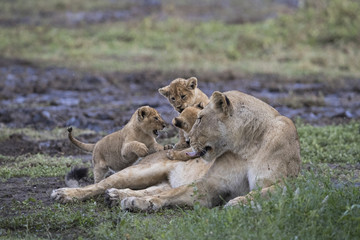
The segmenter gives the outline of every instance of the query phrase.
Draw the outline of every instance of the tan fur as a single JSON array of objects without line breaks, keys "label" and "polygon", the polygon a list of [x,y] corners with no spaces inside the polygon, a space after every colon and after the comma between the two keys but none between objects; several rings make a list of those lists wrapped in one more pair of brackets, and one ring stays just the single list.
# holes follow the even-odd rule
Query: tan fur
[{"label": "tan fur", "polygon": [[96,183],[102,180],[109,169],[116,171],[121,170],[133,164],[139,157],[143,157],[149,154],[157,151],[164,150],[164,147],[156,142],[157,131],[162,130],[166,125],[164,121],[156,110],[147,106],[139,108],[132,116],[129,122],[120,130],[104,137],[95,144],[86,144],[77,140],[71,135],[71,131],[69,131],[69,138],[72,143],[78,147],[86,151],[92,151],[93,155],[92,161],[93,165],[94,179]]},{"label": "tan fur", "polygon": [[[52,198],[64,202],[70,201],[74,199],[78,199],[82,200],[101,193],[108,189],[106,192],[108,200],[112,205],[127,197],[142,197],[157,194],[167,190],[191,183],[203,176],[207,171],[211,165],[200,158],[197,158],[186,162],[173,160],[173,161],[168,160],[166,151],[159,151],[140,160],[138,164],[128,167],[96,184],[82,188],[64,188],[53,191]],[[198,108],[189,107],[180,114],[181,121],[188,124],[186,129],[189,131],[196,120],[197,113],[201,110]]]},{"label": "tan fur", "polygon": [[[188,79],[178,78],[174,80],[167,86],[160,88],[159,91],[160,94],[167,98],[170,103],[174,108],[174,109],[180,113],[188,107],[192,106],[194,107],[200,104],[204,106],[208,105],[209,100],[207,96],[197,87],[198,85],[197,78],[192,77]],[[180,149],[190,147],[187,143],[182,130],[179,130],[179,142],[175,145],[174,149]]]},{"label": "tan fur", "polygon": [[[165,188],[166,190],[150,194],[143,193],[137,196],[126,196],[121,202],[122,208],[130,210],[153,211],[167,206],[184,205],[193,206],[196,201],[204,206],[211,207],[227,202],[227,207],[246,201],[247,196],[251,199],[254,190],[259,187],[263,189],[260,193],[264,196],[273,189],[273,185],[287,177],[294,177],[299,173],[301,163],[299,142],[296,129],[291,120],[281,115],[273,108],[258,99],[237,91],[231,91],[226,93],[214,92],[208,105],[198,113],[198,118],[190,133],[191,145],[195,152],[201,154],[202,158],[194,159],[186,162],[165,160],[152,162],[153,156],[148,156],[148,162],[127,168],[113,175],[97,184],[82,188],[73,189],[69,188],[54,190],[51,197],[56,200],[64,202],[76,199],[84,199],[102,193],[107,189],[114,188],[121,188],[142,189],[157,184],[168,176],[178,163],[184,164],[181,170],[184,175],[190,170],[184,166],[196,163],[198,159],[203,159],[210,163],[203,168],[205,174],[191,184],[184,184],[174,188]],[[115,200],[120,198],[115,193]],[[158,152],[157,155],[164,154],[164,152]],[[109,189],[108,197],[112,195]]]}]

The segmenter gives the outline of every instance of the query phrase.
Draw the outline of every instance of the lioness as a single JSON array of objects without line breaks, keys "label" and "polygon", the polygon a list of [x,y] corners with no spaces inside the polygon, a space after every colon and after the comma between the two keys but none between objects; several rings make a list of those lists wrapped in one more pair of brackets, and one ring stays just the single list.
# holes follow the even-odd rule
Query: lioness
[{"label": "lioness", "polygon": [[[101,181],[109,170],[118,171],[132,165],[138,158],[143,157],[151,153],[162,150],[167,149],[167,146],[164,147],[156,142],[156,138],[161,130],[166,126],[165,122],[154,108],[148,106],[144,106],[137,109],[127,124],[120,130],[104,137],[95,144],[89,144],[83,143],[76,139],[72,135],[72,128],[68,128],[68,137],[73,144],[83,150],[88,151],[93,153],[92,161],[95,184]],[[70,187],[75,187],[79,185],[76,180],[69,177],[70,176],[77,175],[73,172],[66,177],[66,184]]]},{"label": "lioness", "polygon": [[[107,189],[106,194],[106,198],[111,205],[117,204],[121,200],[127,197],[138,197],[156,194],[185,184],[189,184],[203,176],[207,171],[211,165],[200,158],[197,158],[186,162],[175,160],[171,161],[166,158],[166,151],[159,151],[144,158],[136,165],[126,168],[115,174],[115,178],[111,176],[97,184],[83,188],[66,188],[54,190],[51,197],[62,202],[70,201],[73,199],[80,199],[82,200],[103,192]],[[199,108],[187,107],[176,120],[176,124],[179,128],[189,132],[197,117],[197,113],[201,110]],[[121,189],[109,188],[107,186],[127,189]],[[133,189],[144,189],[142,190],[131,190]],[[106,187],[102,186],[103,182]],[[185,156],[187,160],[190,158]]]},{"label": "lioness", "polygon": [[[167,206],[182,205],[194,206],[194,202],[199,202],[202,206],[212,207],[220,204],[224,201],[229,201],[225,206],[231,206],[243,202],[252,197],[252,191],[258,187],[262,188],[261,194],[264,195],[273,189],[273,184],[286,178],[295,176],[299,173],[301,164],[299,140],[296,129],[291,120],[279,114],[275,109],[258,99],[238,91],[230,91],[225,93],[215,92],[211,95],[210,103],[198,113],[198,118],[190,133],[191,146],[194,151],[189,155],[198,156],[212,164],[205,174],[192,184],[183,185],[176,188],[163,191],[155,195],[136,197],[127,197],[121,201],[122,208],[130,210],[153,211]],[[82,199],[99,194],[112,187],[137,189],[147,187],[154,177],[164,175],[165,166],[161,167],[155,163],[142,170],[140,176],[135,165],[127,168],[94,185],[83,188],[74,189],[68,188],[53,190],[52,198],[62,201],[70,201],[74,198]],[[164,165],[174,161],[164,161]],[[184,163],[197,160],[191,160]]]},{"label": "lioness", "polygon": [[[163,87],[158,90],[160,94],[167,98],[170,103],[174,108],[174,109],[180,113],[186,108],[190,106],[196,106],[200,104],[204,106],[208,104],[209,100],[207,96],[198,88],[197,78],[193,77],[188,79],[178,78],[174,80],[167,86]],[[183,130],[179,130],[179,141],[175,144],[174,149],[181,149],[189,147],[189,145],[186,141]]]}]

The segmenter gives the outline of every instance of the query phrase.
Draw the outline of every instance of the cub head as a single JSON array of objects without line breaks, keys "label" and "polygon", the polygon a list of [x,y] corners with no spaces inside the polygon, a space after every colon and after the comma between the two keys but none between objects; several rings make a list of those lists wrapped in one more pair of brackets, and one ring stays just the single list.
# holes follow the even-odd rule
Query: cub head
[{"label": "cub head", "polygon": [[159,89],[159,93],[168,99],[168,100],[175,110],[181,113],[184,109],[195,104],[196,95],[195,94],[195,90],[197,87],[197,78],[193,77],[192,77],[188,79],[178,78],[172,81],[169,85]]},{"label": "cub head", "polygon": [[134,115],[136,116],[136,120],[142,131],[151,136],[156,137],[159,135],[159,131],[166,127],[166,123],[165,122],[161,117],[159,113],[155,109],[148,106],[144,106],[139,108],[138,108]]},{"label": "cub head", "polygon": [[179,116],[174,118],[172,122],[174,126],[183,130],[187,133],[189,133],[197,118],[197,115],[203,108],[201,103],[198,107],[188,107],[182,111],[180,115]]},{"label": "cub head", "polygon": [[227,151],[232,149],[234,139],[230,139],[233,134],[231,132],[235,130],[232,124],[236,124],[232,116],[233,112],[233,105],[229,99],[225,94],[218,92],[214,92],[210,99],[210,103],[202,110],[198,113],[197,118],[193,127],[189,134],[190,142],[193,152],[188,153],[188,155],[203,157],[205,160],[210,161],[220,156]]}]

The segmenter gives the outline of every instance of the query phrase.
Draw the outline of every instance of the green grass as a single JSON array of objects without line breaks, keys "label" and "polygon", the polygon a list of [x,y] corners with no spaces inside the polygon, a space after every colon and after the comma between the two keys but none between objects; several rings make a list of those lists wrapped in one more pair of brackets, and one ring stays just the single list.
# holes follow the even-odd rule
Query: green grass
[{"label": "green grass", "polygon": [[[211,209],[204,208],[196,205],[193,209],[165,209],[153,214],[124,212],[119,208],[107,208],[101,196],[86,201],[62,205],[57,203],[47,205],[30,197],[23,202],[15,201],[11,205],[0,207],[0,211],[7,211],[7,218],[0,218],[0,238],[23,238],[30,239],[45,238],[64,239],[62,238],[82,239],[243,239],[359,239],[360,233],[360,207],[359,202],[360,190],[359,186],[360,178],[359,162],[360,158],[360,137],[358,133],[360,125],[357,121],[345,125],[318,127],[297,123],[301,143],[303,166],[300,176],[296,179],[290,179],[286,181],[285,186],[279,186],[269,199],[262,199],[257,195],[252,204],[242,205],[228,209],[218,207]],[[5,168],[11,168],[12,176],[26,176],[30,177],[53,176],[58,176],[62,178],[66,171],[66,164],[74,164],[77,160],[66,158],[52,158],[41,155],[23,156],[13,160],[4,162]],[[27,173],[15,170],[14,165],[27,168]]]},{"label": "green grass", "polygon": [[[278,18],[259,23],[237,24],[227,24],[221,21],[195,22],[179,17],[169,18],[161,21],[151,16],[141,20],[124,22],[112,22],[82,26],[78,28],[56,27],[44,24],[36,25],[19,25],[13,28],[0,28],[0,50],[4,57],[25,59],[47,65],[60,65],[72,68],[79,68],[88,71],[132,71],[150,69],[169,71],[179,69],[205,71],[220,71],[229,70],[246,74],[260,73],[275,74],[287,76],[319,75],[333,78],[345,76],[360,77],[359,48],[360,18],[357,13],[360,8],[360,4],[351,0],[332,0],[323,7],[315,8],[305,8],[292,15],[285,15]],[[73,6],[64,1],[65,9],[87,10],[101,8],[97,0],[89,6],[79,1]],[[46,1],[38,1],[40,6],[55,11],[56,6]],[[101,9],[108,9],[107,3]]]},{"label": "green grass", "polygon": [[51,157],[46,155],[40,154],[34,155],[25,155],[14,157],[0,156],[1,161],[2,165],[0,169],[0,180],[5,181],[9,178],[16,177],[28,177],[32,178],[41,177],[63,177],[69,170],[69,166],[72,166],[82,164],[81,159],[70,157]]},{"label": "green grass", "polygon": [[[29,140],[36,141],[47,140],[51,140],[62,139],[67,138],[68,133],[66,128],[55,128],[51,130],[42,130],[30,128],[9,128],[1,125],[0,130],[0,141],[2,141],[6,139],[10,136],[14,134],[20,134],[24,136]],[[97,132],[90,130],[76,129],[76,131],[72,135],[77,136],[83,134],[94,134]],[[104,134],[100,132],[96,134]]]}]

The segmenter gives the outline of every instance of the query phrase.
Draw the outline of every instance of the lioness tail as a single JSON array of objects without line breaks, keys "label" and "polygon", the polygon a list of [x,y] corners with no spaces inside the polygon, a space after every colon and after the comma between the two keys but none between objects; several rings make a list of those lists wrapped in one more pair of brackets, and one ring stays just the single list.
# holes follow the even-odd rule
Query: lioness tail
[{"label": "lioness tail", "polygon": [[75,188],[79,187],[79,180],[83,178],[87,177],[88,172],[88,168],[81,168],[75,167],[70,172],[69,171],[65,177],[65,182],[66,186],[70,187],[71,188]]},{"label": "lioness tail", "polygon": [[81,149],[89,152],[92,152],[95,146],[95,144],[89,144],[81,142],[73,137],[72,134],[72,127],[68,127],[68,137],[71,142],[76,146]]}]

